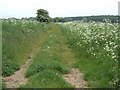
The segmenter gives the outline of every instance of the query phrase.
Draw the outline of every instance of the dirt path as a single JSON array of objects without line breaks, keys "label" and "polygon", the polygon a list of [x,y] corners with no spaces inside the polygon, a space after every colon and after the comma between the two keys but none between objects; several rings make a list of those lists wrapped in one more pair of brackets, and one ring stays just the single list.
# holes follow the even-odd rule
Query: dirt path
[{"label": "dirt path", "polygon": [[73,68],[74,62],[75,64],[76,59],[73,52],[72,53],[71,49],[66,46],[64,46],[63,50],[64,48],[64,50],[62,54],[62,58],[63,57],[65,61],[67,66],[71,68],[71,71],[67,74],[62,75],[62,76],[66,82],[67,82],[72,85],[76,88],[86,88],[87,86],[87,84],[85,80],[84,81],[84,76],[80,71],[78,68]]},{"label": "dirt path", "polygon": [[[74,68],[74,63],[76,62],[76,58],[74,54],[75,53],[73,53],[71,48],[69,48],[68,44],[65,43],[65,40],[61,32],[61,35],[58,37],[62,38],[60,40],[61,43],[62,51],[61,55],[65,62],[68,67],[71,68],[71,71],[67,74],[62,75],[62,76],[66,82],[67,82],[72,85],[76,88],[86,88],[87,87],[87,83],[84,79],[84,75],[82,74],[78,68]],[[60,32],[59,33],[60,35]]]},{"label": "dirt path", "polygon": [[20,70],[16,71],[13,75],[3,78],[3,79],[5,82],[7,88],[18,88],[21,84],[25,84],[28,80],[25,76],[26,71],[28,67],[32,60],[32,56],[30,56],[25,64],[21,66]]},{"label": "dirt path", "polygon": [[[25,75],[27,70],[27,69],[32,62],[33,58],[33,56],[34,58],[36,54],[40,51],[41,47],[41,46],[47,39],[49,35],[47,35],[46,33],[45,35],[43,34],[44,35],[40,37],[39,42],[36,42],[36,44],[33,48],[29,55],[26,57],[25,56],[26,61],[22,66],[21,64],[20,70],[16,71],[13,75],[5,77],[2,77],[3,81],[5,82],[5,86],[8,88],[17,88],[21,85],[26,84],[28,80],[28,77],[27,79]],[[48,31],[48,34],[51,32],[49,31]]]},{"label": "dirt path", "polygon": [[79,70],[78,68],[72,68],[69,74],[65,74],[62,76],[65,80],[76,88],[87,88],[87,84],[85,80],[84,81],[84,76],[83,75]]}]

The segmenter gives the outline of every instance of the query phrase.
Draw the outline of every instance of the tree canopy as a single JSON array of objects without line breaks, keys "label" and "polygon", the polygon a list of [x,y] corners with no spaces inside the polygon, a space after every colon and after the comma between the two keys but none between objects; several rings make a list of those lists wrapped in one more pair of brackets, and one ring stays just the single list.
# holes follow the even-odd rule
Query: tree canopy
[{"label": "tree canopy", "polygon": [[37,21],[42,22],[50,22],[51,20],[51,19],[47,10],[42,9],[38,9],[36,15],[37,13],[37,18],[36,16]]}]

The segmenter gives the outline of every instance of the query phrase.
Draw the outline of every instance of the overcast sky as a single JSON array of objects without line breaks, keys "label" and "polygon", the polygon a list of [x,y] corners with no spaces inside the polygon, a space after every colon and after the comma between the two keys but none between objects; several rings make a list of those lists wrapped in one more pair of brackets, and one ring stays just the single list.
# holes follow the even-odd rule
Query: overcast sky
[{"label": "overcast sky", "polygon": [[118,13],[118,1],[120,1],[120,0],[0,0],[0,18],[11,17],[21,18],[22,17],[34,17],[36,16],[36,12],[38,8],[46,9],[51,17],[63,17],[78,16],[82,16],[99,15],[117,15]]}]

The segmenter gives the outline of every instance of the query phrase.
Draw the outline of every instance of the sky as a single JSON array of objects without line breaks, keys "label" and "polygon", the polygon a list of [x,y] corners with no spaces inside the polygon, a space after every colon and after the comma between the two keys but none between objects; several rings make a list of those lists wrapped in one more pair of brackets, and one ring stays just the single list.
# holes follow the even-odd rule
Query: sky
[{"label": "sky", "polygon": [[17,17],[15,18],[30,17],[35,17],[36,15],[36,11],[41,8],[47,10],[49,13],[50,17],[62,17],[79,16],[83,16],[100,15],[118,15],[118,3],[120,0],[0,0],[0,18]]}]

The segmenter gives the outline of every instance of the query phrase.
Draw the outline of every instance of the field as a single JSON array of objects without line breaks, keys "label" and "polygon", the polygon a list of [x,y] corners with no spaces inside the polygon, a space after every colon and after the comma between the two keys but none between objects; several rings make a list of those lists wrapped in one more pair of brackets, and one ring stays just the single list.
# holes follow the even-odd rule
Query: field
[{"label": "field", "polygon": [[[93,22],[89,22],[87,23],[79,21],[60,23],[40,23],[36,21],[18,20],[3,20],[2,23],[2,74],[4,87],[18,87],[14,85],[15,86],[6,85],[10,83],[10,80],[6,79],[7,78],[11,79],[11,76],[14,82],[15,78],[16,75],[17,78],[17,74],[14,76],[15,72],[21,70],[22,66],[23,65],[27,65],[28,68],[26,68],[24,73],[22,72],[20,73],[21,77],[25,75],[26,82],[22,81],[16,81],[19,85],[20,88],[73,88],[77,86],[65,80],[64,75],[70,74],[71,70],[74,69],[79,69],[80,73],[82,73],[84,77],[85,78],[83,80],[87,83],[87,87],[100,88],[105,88],[118,87],[118,80],[119,82],[118,75],[118,54],[117,50],[118,44],[118,24],[116,23],[104,22],[105,23]],[[32,60],[28,63],[30,64],[25,64],[30,58]],[[79,86],[83,88],[86,86]],[[72,80],[76,82],[78,81]],[[70,77],[69,80],[71,80]]]}]

